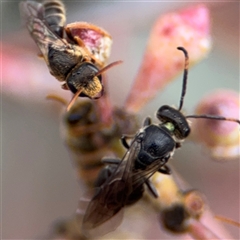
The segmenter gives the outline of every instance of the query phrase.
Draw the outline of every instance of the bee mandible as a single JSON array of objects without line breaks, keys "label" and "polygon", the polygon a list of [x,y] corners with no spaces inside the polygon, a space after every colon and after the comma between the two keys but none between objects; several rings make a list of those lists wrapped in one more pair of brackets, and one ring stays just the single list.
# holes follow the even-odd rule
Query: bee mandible
[{"label": "bee mandible", "polygon": [[87,97],[93,99],[99,99],[103,94],[104,89],[102,81],[102,73],[117,64],[121,63],[121,61],[114,62],[104,67],[105,63],[109,56],[112,42],[111,36],[104,30],[94,25],[83,22],[80,22],[69,24],[64,27],[66,19],[65,14],[65,9],[63,3],[59,0],[51,0],[40,3],[32,1],[20,2],[20,11],[26,23],[29,32],[39,48],[51,74],[62,83],[63,81],[62,88],[69,90],[75,95],[68,106],[68,110],[70,109],[77,97]]}]

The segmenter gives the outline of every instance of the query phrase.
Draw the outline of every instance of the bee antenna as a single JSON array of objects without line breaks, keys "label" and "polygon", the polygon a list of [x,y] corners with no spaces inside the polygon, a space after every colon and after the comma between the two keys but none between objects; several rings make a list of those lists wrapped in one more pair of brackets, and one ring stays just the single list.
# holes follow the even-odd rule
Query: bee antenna
[{"label": "bee antenna", "polygon": [[188,53],[185,48],[181,47],[177,47],[177,49],[183,52],[185,56],[185,61],[184,72],[183,76],[182,91],[180,100],[179,109],[178,108],[179,112],[182,108],[185,94],[186,94],[187,82],[188,70],[189,64],[189,60]]},{"label": "bee antenna", "polygon": [[116,61],[111,63],[103,68],[97,72],[95,76],[99,76],[100,75],[104,72],[116,65],[120,64],[124,61],[118,60],[120,61]]},{"label": "bee antenna", "polygon": [[67,109],[67,113],[69,111],[74,104],[78,97],[82,91],[82,88],[80,88],[73,96],[69,103],[68,102]]},{"label": "bee antenna", "polygon": [[214,217],[218,220],[223,221],[221,222],[226,222],[227,223],[235,226],[240,228],[240,223],[231,219],[218,215],[217,215]]},{"label": "bee antenna", "polygon": [[240,120],[231,118],[227,118],[222,116],[209,115],[205,114],[207,115],[189,115],[185,117],[188,118],[197,118],[208,119],[217,120],[230,121],[235,122],[239,124],[240,124]]},{"label": "bee antenna", "polygon": [[48,100],[52,100],[56,101],[60,103],[66,107],[67,107],[67,112],[69,111],[75,102],[82,91],[82,89],[81,89],[76,92],[78,93],[75,93],[69,103],[68,104],[67,100],[58,95],[54,94],[50,94],[46,96],[47,101]]},{"label": "bee antenna", "polygon": [[65,106],[69,105],[68,104],[66,100],[67,99],[65,99],[60,96],[56,94],[48,94],[46,97],[47,100],[53,100],[58,102],[64,105]]}]

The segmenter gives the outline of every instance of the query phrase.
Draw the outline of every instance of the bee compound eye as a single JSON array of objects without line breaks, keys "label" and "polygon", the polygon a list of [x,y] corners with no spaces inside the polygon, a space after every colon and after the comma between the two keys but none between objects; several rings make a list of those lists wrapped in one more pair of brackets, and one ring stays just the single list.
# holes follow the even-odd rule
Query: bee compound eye
[{"label": "bee compound eye", "polygon": [[187,137],[190,133],[190,127],[185,116],[178,110],[167,105],[165,105],[160,107],[157,113],[157,118],[164,123],[171,123],[173,127],[174,126],[173,130],[171,130],[176,137],[180,139],[183,139]]},{"label": "bee compound eye", "polygon": [[160,107],[157,112],[156,115],[159,120],[161,120],[165,119],[166,112],[167,114],[172,108],[167,105],[164,105]]}]

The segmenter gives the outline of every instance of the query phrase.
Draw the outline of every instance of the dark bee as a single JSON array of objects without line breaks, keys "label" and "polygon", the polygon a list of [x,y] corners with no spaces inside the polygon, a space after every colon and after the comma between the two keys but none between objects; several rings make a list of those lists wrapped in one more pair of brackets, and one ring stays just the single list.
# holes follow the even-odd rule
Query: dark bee
[{"label": "dark bee", "polygon": [[[83,218],[83,224],[82,226],[84,231],[90,231],[104,223],[118,213],[124,206],[132,204],[139,200],[141,198],[144,191],[143,185],[145,182],[155,197],[157,196],[156,192],[148,180],[157,170],[162,173],[169,174],[170,170],[166,165],[167,162],[174,153],[175,149],[180,146],[175,138],[181,139],[189,134],[190,129],[183,115],[179,111],[177,114],[178,120],[172,119],[167,119],[164,114],[165,108],[159,110],[157,114],[167,121],[158,125],[152,124],[150,118],[146,118],[143,126],[135,136],[129,146],[127,142],[127,137],[122,137],[122,143],[128,150],[121,161],[115,160],[109,161],[103,161],[106,163],[115,163],[119,165],[113,167],[111,166],[103,169],[100,174],[96,184],[98,186],[97,190],[90,203]],[[181,125],[181,123],[186,124],[185,129],[183,130],[174,127],[175,123]]]},{"label": "dark bee", "polygon": [[[144,190],[142,185],[145,183],[150,186],[148,179],[158,170],[160,173],[169,174],[171,170],[165,165],[173,155],[176,149],[181,147],[181,143],[189,136],[191,130],[187,118],[205,118],[217,120],[224,120],[236,122],[240,124],[240,120],[225,118],[226,117],[207,115],[194,115],[184,116],[181,112],[187,84],[188,62],[188,52],[183,48],[179,46],[178,50],[182,50],[185,55],[185,65],[182,90],[179,107],[178,109],[165,105],[159,108],[155,116],[162,122],[159,124],[152,124],[150,118],[145,119],[143,127],[136,133],[129,147],[126,135],[122,139],[123,145],[128,149],[121,161],[112,159],[104,162],[117,164],[117,166],[111,166],[102,170],[97,181],[97,188],[93,197],[88,205],[83,217],[82,227],[86,234],[90,233],[116,215],[125,206],[133,203],[140,199]],[[177,207],[172,214],[178,213],[184,215],[183,211]],[[156,192],[153,187],[149,187],[152,193]],[[114,227],[116,227],[120,222],[119,220]],[[106,231],[111,231],[111,228]]]},{"label": "dark bee", "polygon": [[[63,82],[62,87],[63,89],[67,89],[75,94],[68,108],[69,109],[78,96],[83,97],[88,97],[92,99],[100,98],[103,94],[102,73],[114,65],[120,63],[120,61],[112,63],[109,65],[103,68],[108,57],[109,57],[111,44],[112,43],[111,36],[105,31],[96,26],[85,23],[78,23],[70,24],[64,27],[65,21],[65,9],[63,3],[59,0],[55,0],[51,1],[44,1],[43,3],[39,3],[32,1],[20,2],[20,10],[23,17],[25,19],[28,30],[41,51],[41,54],[47,64],[51,74],[56,77],[59,81]],[[63,38],[66,32],[67,37]]]},{"label": "dark bee", "polygon": [[[102,169],[96,182],[96,187],[98,187],[84,214],[82,227],[85,234],[89,234],[94,229],[98,227],[117,214],[122,210],[124,206],[133,204],[139,200],[142,196],[144,191],[144,184],[146,184],[155,197],[158,197],[155,190],[148,179],[154,172],[159,171],[164,173],[169,172],[168,168],[164,166],[166,160],[156,161],[143,169],[139,168],[136,164],[140,156],[140,150],[143,142],[149,140],[150,134],[144,137],[140,131],[133,140],[122,160],[116,159],[105,159],[104,162],[109,164],[108,166]],[[115,225],[110,227],[116,227],[121,222],[121,217],[114,221]],[[151,156],[151,149],[147,149],[150,151],[146,151],[150,158],[155,158],[155,156]],[[127,145],[123,137],[123,139],[124,145]],[[108,231],[112,231],[110,229],[106,229]]]}]

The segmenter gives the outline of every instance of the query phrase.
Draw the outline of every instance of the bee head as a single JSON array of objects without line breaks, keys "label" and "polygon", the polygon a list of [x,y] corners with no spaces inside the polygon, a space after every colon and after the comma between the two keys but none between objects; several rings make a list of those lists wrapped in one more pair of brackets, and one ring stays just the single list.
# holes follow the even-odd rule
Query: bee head
[{"label": "bee head", "polygon": [[167,105],[164,105],[159,108],[157,112],[157,117],[162,123],[163,121],[164,126],[172,132],[174,136],[175,136],[179,139],[185,139],[190,133],[190,127],[187,121],[185,116],[178,110],[171,107]]},{"label": "bee head", "polygon": [[102,83],[102,78],[101,74],[99,75],[98,76],[99,70],[94,64],[88,62],[84,62],[75,66],[71,72],[67,75],[66,82],[68,87],[74,94],[81,90],[81,92],[78,97],[82,97],[97,98],[97,95],[101,92],[103,88]]},{"label": "bee head", "polygon": [[92,63],[88,62],[82,62],[76,65],[70,72],[67,76],[66,79],[66,84],[69,89],[74,93],[74,95],[67,108],[67,112],[69,110],[78,97],[88,97],[91,99],[96,99],[100,98],[103,94],[104,90],[102,82],[102,74],[109,69],[114,66],[121,63],[123,61],[116,61],[106,66],[100,70]]}]

